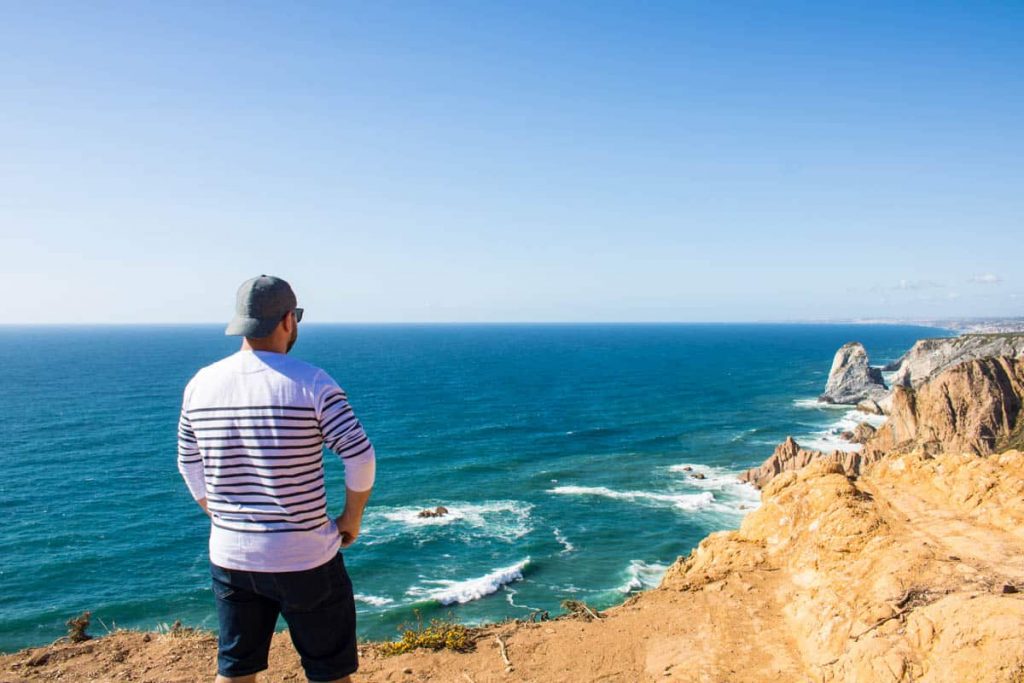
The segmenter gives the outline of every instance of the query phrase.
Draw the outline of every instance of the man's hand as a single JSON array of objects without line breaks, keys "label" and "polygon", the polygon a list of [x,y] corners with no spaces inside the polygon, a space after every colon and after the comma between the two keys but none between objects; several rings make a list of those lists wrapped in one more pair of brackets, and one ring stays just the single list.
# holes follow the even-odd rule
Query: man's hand
[{"label": "man's hand", "polygon": [[346,548],[353,544],[359,535],[364,510],[372,490],[356,491],[346,487],[346,502],[344,511],[335,521],[337,528],[342,540],[341,545]]},{"label": "man's hand", "polygon": [[336,525],[342,540],[341,543],[342,547],[346,548],[353,544],[359,535],[361,526],[362,516],[351,515],[347,512],[343,512],[336,520]]},{"label": "man's hand", "polygon": [[208,499],[204,498],[196,501],[199,505],[207,516],[211,516],[207,506],[207,500]]}]

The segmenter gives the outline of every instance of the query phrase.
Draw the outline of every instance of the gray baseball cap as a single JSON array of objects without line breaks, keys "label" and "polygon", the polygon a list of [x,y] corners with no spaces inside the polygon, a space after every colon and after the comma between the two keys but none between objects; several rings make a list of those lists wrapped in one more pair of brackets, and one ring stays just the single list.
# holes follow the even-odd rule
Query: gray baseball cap
[{"label": "gray baseball cap", "polygon": [[251,338],[263,338],[271,334],[285,315],[297,307],[297,299],[290,285],[285,280],[272,276],[263,275],[244,281],[237,291],[235,315],[226,327],[225,335],[234,336],[243,336]]}]

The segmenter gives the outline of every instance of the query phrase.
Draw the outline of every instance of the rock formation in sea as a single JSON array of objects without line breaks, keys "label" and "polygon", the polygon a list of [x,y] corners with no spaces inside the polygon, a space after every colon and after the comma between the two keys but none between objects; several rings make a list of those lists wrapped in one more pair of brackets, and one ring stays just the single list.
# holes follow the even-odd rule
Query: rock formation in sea
[{"label": "rock formation in sea", "polygon": [[881,370],[869,365],[867,352],[860,342],[849,342],[841,347],[835,354],[824,392],[820,397],[820,401],[842,404],[856,404],[867,399],[880,400],[886,396],[887,390],[882,378]]},{"label": "rock formation in sea", "polygon": [[886,368],[895,371],[891,383],[908,387],[916,387],[947,369],[968,360],[996,357],[1024,358],[1024,334],[1006,333],[1002,334],[971,334],[948,338],[937,338],[918,340],[906,354]]},{"label": "rock formation in sea", "polygon": [[804,449],[791,437],[777,447],[771,456],[760,465],[740,475],[740,479],[761,488],[782,472],[798,470],[816,461],[840,464],[848,475],[855,476],[867,465],[895,450],[907,452],[919,447],[926,452],[965,452],[984,455],[1004,448],[1024,448],[1024,359],[1006,358],[984,358],[955,365],[914,388],[895,386],[888,402],[890,406],[887,422],[877,429],[864,422],[855,428],[849,440],[864,445],[861,451],[824,453]]}]

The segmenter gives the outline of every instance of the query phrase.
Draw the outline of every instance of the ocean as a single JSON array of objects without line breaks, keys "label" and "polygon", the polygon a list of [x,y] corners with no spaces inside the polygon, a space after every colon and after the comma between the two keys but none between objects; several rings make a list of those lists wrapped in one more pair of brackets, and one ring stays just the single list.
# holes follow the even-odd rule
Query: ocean
[{"label": "ocean", "polygon": [[[624,325],[302,325],[294,354],[329,371],[344,388],[376,447],[379,473],[360,539],[344,555],[357,595],[360,637],[390,639],[402,623],[448,615],[468,624],[527,616],[537,609],[558,613],[561,601],[571,597],[603,609],[656,584],[667,566],[710,532],[734,527],[758,502],[757,492],[736,482],[735,473],[760,463],[789,434],[805,445],[829,449],[852,417],[848,407],[823,407],[812,400],[822,391],[833,355],[843,342],[861,340],[876,365],[898,357],[919,338],[949,334],[932,328],[898,326],[680,324]],[[176,468],[176,427],[183,386],[197,369],[237,350],[238,339],[223,337],[221,325],[192,326],[0,327],[0,510],[0,652],[44,644],[64,634],[67,618],[91,610],[95,636],[119,627],[153,629],[181,620],[187,626],[216,628],[207,561],[208,523],[185,489]],[[343,506],[343,465],[330,453],[325,455],[331,515]],[[445,518],[422,519],[417,512],[441,504],[451,511]]]}]

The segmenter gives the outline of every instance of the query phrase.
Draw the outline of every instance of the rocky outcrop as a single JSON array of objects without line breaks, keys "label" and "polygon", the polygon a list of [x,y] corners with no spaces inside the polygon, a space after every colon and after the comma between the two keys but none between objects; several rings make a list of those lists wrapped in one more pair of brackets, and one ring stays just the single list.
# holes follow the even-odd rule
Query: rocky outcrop
[{"label": "rocky outcrop", "polygon": [[896,371],[891,380],[892,384],[915,388],[946,370],[965,361],[995,357],[1024,358],[1024,334],[1007,334],[982,334],[966,335],[949,338],[937,338],[920,340],[891,368]]},{"label": "rocky outcrop", "polygon": [[[708,634],[698,644],[708,649],[687,660],[713,681],[811,680],[824,682],[1019,681],[1024,671],[1021,631],[1024,626],[1024,595],[1014,592],[1024,580],[1020,559],[1024,543],[1024,454],[1013,451],[997,456],[983,457],[948,453],[934,457],[921,453],[889,456],[852,481],[836,463],[817,462],[799,471],[782,473],[762,490],[762,507],[747,515],[738,531],[711,534],[696,550],[670,567],[660,590],[682,595],[680,609],[701,606],[692,616]],[[775,650],[778,678],[715,669],[707,663],[711,651],[726,654],[731,627],[742,622]],[[744,651],[743,662],[760,660],[761,646]],[[794,657],[801,662],[798,674],[786,667]],[[781,635],[772,630],[775,623],[784,624]],[[678,650],[697,650],[699,646],[689,643]]]},{"label": "rocky outcrop", "polygon": [[914,389],[903,386],[894,387],[889,419],[867,443],[867,450],[876,453],[897,449],[907,450],[920,446],[931,452],[945,451],[984,454],[1015,444],[1024,429],[1024,359],[1008,358],[986,358],[965,362],[948,369]]},{"label": "rocky outcrop", "polygon": [[881,369],[869,366],[867,352],[860,342],[850,342],[841,347],[836,353],[831,368],[824,393],[818,399],[827,403],[856,404],[866,399],[880,400],[888,393],[882,378]]},{"label": "rocky outcrop", "polygon": [[[799,470],[814,462],[825,462],[839,466],[844,473],[853,476],[859,474],[864,466],[879,456],[875,453],[835,451],[831,453],[823,453],[818,451],[802,449],[792,437],[787,437],[786,441],[778,446],[773,453],[761,466],[750,469],[740,475],[739,479],[760,489],[781,473]],[[854,438],[860,433],[856,431],[850,435]]]},{"label": "rocky outcrop", "polygon": [[884,414],[884,410],[878,402],[872,399],[864,399],[857,404],[857,410],[869,414],[880,415]]},{"label": "rocky outcrop", "polygon": [[867,423],[860,423],[855,427],[851,440],[854,443],[863,444],[869,441],[876,433],[876,428]]}]

